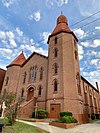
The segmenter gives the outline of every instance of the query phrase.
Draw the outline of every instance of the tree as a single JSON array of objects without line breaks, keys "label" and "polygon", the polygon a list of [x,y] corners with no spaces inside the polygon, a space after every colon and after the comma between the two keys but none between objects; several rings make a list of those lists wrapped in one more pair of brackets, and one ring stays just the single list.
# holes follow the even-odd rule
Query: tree
[{"label": "tree", "polygon": [[8,119],[9,120],[9,124],[12,126],[14,124],[19,108],[20,110],[20,105],[22,101],[22,98],[21,97],[17,97],[16,93],[10,92],[5,91],[3,94],[2,96],[1,94],[0,100],[1,106],[4,101],[6,106],[5,113],[5,115]]}]

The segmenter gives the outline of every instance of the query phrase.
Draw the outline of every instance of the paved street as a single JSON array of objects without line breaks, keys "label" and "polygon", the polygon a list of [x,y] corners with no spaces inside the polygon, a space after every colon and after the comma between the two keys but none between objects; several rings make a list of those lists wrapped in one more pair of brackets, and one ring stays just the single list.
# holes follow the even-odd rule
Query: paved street
[{"label": "paved street", "polygon": [[[100,133],[100,122],[98,122],[90,124],[91,123],[79,125],[73,128],[67,129],[60,128],[52,126],[51,127],[48,123],[42,122],[26,122],[24,121],[24,123],[26,123],[32,125],[33,125],[40,128],[50,132],[51,133]],[[20,121],[22,122],[23,122],[23,121]]]}]

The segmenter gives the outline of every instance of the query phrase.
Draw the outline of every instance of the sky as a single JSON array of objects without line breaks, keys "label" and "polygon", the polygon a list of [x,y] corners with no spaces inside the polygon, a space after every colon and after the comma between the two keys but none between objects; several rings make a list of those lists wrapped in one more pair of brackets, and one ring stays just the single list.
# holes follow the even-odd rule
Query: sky
[{"label": "sky", "polygon": [[95,82],[98,82],[100,86],[100,0],[0,0],[0,68],[6,69],[6,66],[10,64],[12,60],[13,60],[23,51],[26,57],[29,57],[34,51],[42,54],[47,56],[48,54],[48,46],[47,41],[48,37],[52,32],[54,28],[56,25],[56,20],[61,14],[61,12],[67,17],[69,26],[72,31],[74,32],[78,39],[78,46],[80,65],[81,75],[87,79],[89,81],[95,86]]}]

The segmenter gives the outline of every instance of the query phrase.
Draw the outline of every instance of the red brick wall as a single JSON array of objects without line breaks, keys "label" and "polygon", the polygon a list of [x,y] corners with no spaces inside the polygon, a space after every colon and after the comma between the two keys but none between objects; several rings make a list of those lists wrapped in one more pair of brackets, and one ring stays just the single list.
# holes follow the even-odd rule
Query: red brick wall
[{"label": "red brick wall", "polygon": [[6,71],[0,68],[0,94],[1,92],[3,83]]}]

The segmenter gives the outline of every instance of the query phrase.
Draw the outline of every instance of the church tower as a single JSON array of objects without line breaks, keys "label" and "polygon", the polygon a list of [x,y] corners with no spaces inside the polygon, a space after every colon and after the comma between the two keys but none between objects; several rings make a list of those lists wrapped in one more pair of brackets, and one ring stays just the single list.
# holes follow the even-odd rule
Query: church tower
[{"label": "church tower", "polygon": [[78,48],[77,44],[78,40],[73,32],[69,29],[68,24],[68,22],[65,16],[64,15],[60,15],[57,19],[57,23],[55,28],[50,36],[49,35],[48,42],[49,47],[48,66],[48,78],[47,97],[47,109],[49,112],[49,117],[54,118],[55,118],[59,117],[59,113],[62,111],[68,111],[72,112],[75,117],[76,117],[78,121],[81,121],[83,113],[83,107],[82,109],[83,104],[81,92],[80,73],[79,61],[78,54]]}]

